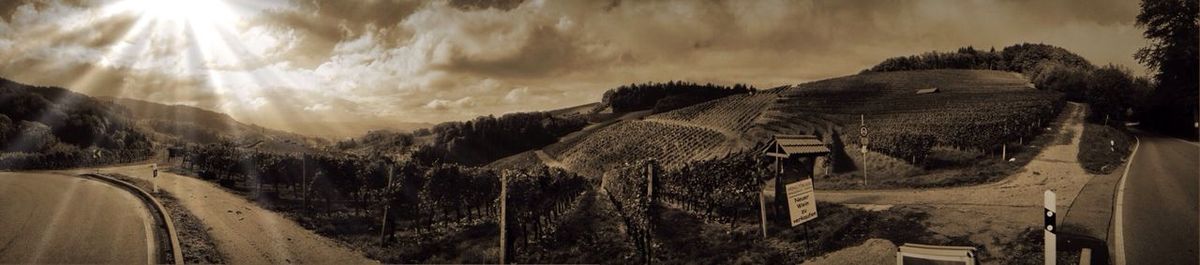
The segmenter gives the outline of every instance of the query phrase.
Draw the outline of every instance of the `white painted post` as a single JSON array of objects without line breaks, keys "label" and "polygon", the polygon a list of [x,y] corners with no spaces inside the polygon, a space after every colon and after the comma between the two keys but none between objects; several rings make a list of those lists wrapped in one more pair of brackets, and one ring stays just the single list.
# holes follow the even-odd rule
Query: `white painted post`
[{"label": "white painted post", "polygon": [[156,163],[152,164],[152,168],[153,172],[152,173],[152,178],[151,180],[153,188],[153,193],[158,193],[157,180],[158,172],[158,168]]},{"label": "white painted post", "polygon": [[1006,144],[1002,144],[1002,161],[1007,161],[1006,150]]},{"label": "white painted post", "polygon": [[1053,191],[1047,190],[1044,194],[1044,203],[1045,207],[1044,212],[1045,221],[1044,228],[1044,248],[1045,265],[1052,265],[1056,264],[1056,223],[1056,203],[1055,194]]}]

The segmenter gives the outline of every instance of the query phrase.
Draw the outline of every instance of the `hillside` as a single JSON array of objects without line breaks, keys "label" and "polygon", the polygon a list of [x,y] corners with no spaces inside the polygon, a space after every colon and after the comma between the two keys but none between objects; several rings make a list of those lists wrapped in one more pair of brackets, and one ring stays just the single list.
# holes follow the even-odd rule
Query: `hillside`
[{"label": "hillside", "polygon": [[0,169],[36,169],[59,168],[135,161],[146,158],[152,153],[150,140],[132,123],[128,110],[102,102],[91,97],[58,87],[36,87],[0,79]]},{"label": "hillside", "polygon": [[225,114],[185,105],[170,105],[124,98],[104,98],[105,101],[122,106],[129,110],[131,118],[158,142],[170,144],[192,143],[203,144],[231,141],[246,146],[251,146],[266,150],[286,152],[306,151],[323,144],[321,140],[292,133],[265,128],[256,125],[244,124]]},{"label": "hillside", "polygon": [[[656,158],[669,168],[691,161],[719,157],[732,152],[750,148],[776,134],[817,134],[835,148],[835,158],[852,162],[833,165],[839,170],[853,169],[858,163],[857,152],[843,152],[858,149],[858,125],[861,114],[868,125],[872,151],[884,154],[891,164],[908,164],[917,171],[934,147],[985,152],[1005,141],[1017,141],[1036,133],[1039,122],[1047,122],[1062,106],[1061,94],[1054,92],[1036,90],[1022,74],[987,70],[928,70],[869,73],[825,80],[742,95],[736,95],[634,120],[620,122],[545,151],[567,167],[584,175],[597,176],[618,165],[646,158]],[[917,95],[917,89],[938,88],[938,93]]]}]

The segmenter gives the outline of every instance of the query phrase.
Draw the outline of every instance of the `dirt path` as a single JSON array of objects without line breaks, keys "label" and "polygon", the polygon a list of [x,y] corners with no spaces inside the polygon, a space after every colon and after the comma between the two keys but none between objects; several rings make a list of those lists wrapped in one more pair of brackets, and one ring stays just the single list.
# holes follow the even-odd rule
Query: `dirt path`
[{"label": "dirt path", "polygon": [[[306,229],[278,214],[262,208],[238,195],[227,192],[210,182],[160,171],[158,179],[159,187],[175,194],[182,204],[208,227],[220,251],[227,256],[229,264],[274,264],[297,263],[340,264],[363,264],[376,262],[365,258],[362,254],[339,245],[336,241],[318,235]],[[152,173],[148,165],[135,165],[99,169],[101,173],[119,173],[139,178],[149,179]]]},{"label": "dirt path", "polygon": [[546,153],[541,149],[535,150],[535,155],[547,166],[557,168],[564,169],[566,168],[560,161]]},{"label": "dirt path", "polygon": [[893,205],[910,205],[927,209],[930,214],[929,224],[934,232],[951,236],[968,236],[973,242],[982,243],[994,257],[1004,256],[998,246],[1010,241],[1024,228],[1041,226],[1044,190],[1053,190],[1057,195],[1058,212],[1063,213],[1093,176],[1085,172],[1078,163],[1077,157],[1083,124],[1084,108],[1081,104],[1070,103],[1064,111],[1069,111],[1066,120],[1058,124],[1056,132],[1071,134],[1069,143],[1048,146],[1020,171],[999,182],[969,187],[945,188],[912,190],[838,191],[823,191],[818,193],[818,200],[863,207],[887,207]]},{"label": "dirt path", "polygon": [[1067,120],[1058,127],[1057,131],[1069,131],[1071,135],[1071,143],[1048,146],[1021,170],[1015,174],[999,182],[967,187],[909,190],[826,191],[821,193],[819,199],[838,203],[859,204],[945,205],[1004,206],[1018,207],[1025,206],[1041,206],[1043,199],[1042,193],[1047,189],[1057,192],[1058,205],[1068,205],[1092,176],[1084,171],[1078,164],[1077,158],[1083,119],[1082,107],[1073,103],[1065,111],[1070,111]]}]

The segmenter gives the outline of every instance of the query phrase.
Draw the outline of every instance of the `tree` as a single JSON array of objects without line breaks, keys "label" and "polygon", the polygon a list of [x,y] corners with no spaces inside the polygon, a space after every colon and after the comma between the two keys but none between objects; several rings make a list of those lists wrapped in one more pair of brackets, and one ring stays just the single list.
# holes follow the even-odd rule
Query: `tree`
[{"label": "tree", "polygon": [[1133,105],[1136,95],[1134,87],[1134,80],[1127,69],[1110,65],[1094,71],[1087,85],[1086,96],[1090,112],[1087,118],[1093,122],[1099,123],[1108,121],[1110,125],[1116,121],[1125,120],[1125,109]]},{"label": "tree", "polygon": [[1145,122],[1166,132],[1195,134],[1196,130],[1192,126],[1193,116],[1197,112],[1198,89],[1198,72],[1200,72],[1200,60],[1197,46],[1200,45],[1200,31],[1197,24],[1198,0],[1142,0],[1141,11],[1137,18],[1137,26],[1145,28],[1144,35],[1150,42],[1149,46],[1139,49],[1135,55],[1139,62],[1145,65],[1153,72],[1157,86],[1152,96],[1152,106]]}]

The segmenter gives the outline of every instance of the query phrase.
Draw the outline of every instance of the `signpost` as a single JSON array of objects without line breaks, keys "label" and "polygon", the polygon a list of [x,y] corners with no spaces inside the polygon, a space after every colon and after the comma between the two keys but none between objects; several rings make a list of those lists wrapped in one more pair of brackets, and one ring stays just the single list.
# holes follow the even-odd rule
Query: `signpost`
[{"label": "signpost", "polygon": [[791,225],[794,227],[816,218],[817,214],[813,182],[811,177],[803,180],[785,185],[788,200],[789,216],[791,221]]},{"label": "signpost", "polygon": [[1047,189],[1044,194],[1044,202],[1045,206],[1044,213],[1044,256],[1046,265],[1052,265],[1056,264],[1056,222],[1056,204],[1055,193]]}]

